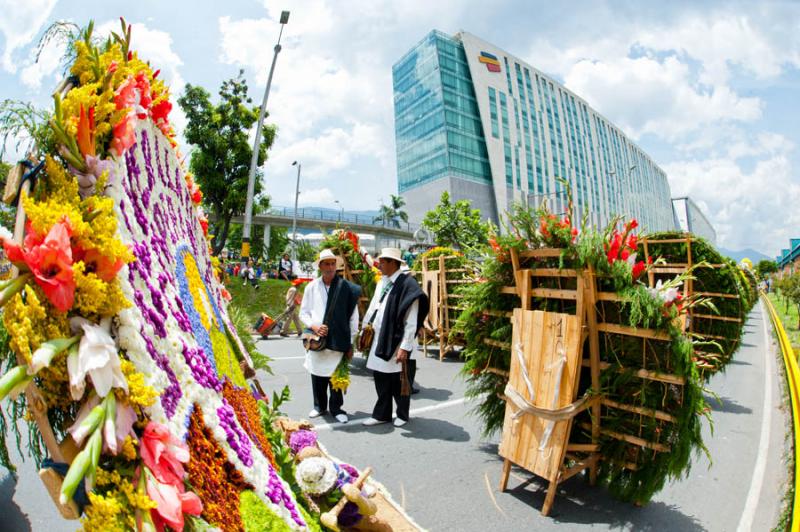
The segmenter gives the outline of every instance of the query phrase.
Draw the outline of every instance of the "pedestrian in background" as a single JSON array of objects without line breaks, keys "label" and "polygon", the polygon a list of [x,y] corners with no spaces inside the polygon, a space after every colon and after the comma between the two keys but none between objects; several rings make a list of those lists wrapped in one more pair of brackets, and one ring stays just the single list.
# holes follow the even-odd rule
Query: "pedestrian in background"
[{"label": "pedestrian in background", "polygon": [[370,348],[366,368],[373,370],[376,393],[378,397],[371,417],[363,423],[367,427],[392,421],[392,402],[396,405],[395,426],[400,427],[406,424],[409,419],[411,385],[413,378],[409,373],[409,359],[415,347],[416,337],[428,312],[429,304],[427,297],[414,278],[401,272],[401,267],[406,265],[398,248],[384,248],[377,259],[382,276],[365,315],[374,327],[374,339]]},{"label": "pedestrian in background", "polygon": [[301,336],[303,327],[298,315],[299,309],[302,302],[302,297],[298,292],[299,287],[304,281],[296,278],[292,283],[286,293],[285,300],[286,305],[283,313],[284,321],[280,335],[284,337],[288,337],[291,323],[294,323],[298,336]]},{"label": "pedestrian in background", "polygon": [[358,330],[358,314],[357,303],[361,293],[361,288],[336,274],[337,258],[330,249],[323,249],[316,265],[322,275],[311,281],[304,291],[300,312],[300,319],[310,329],[312,333],[324,341],[324,347],[318,350],[307,349],[305,367],[311,375],[314,407],[309,414],[309,418],[315,418],[327,412],[328,408],[337,421],[345,424],[348,420],[347,414],[343,409],[343,393],[331,386],[330,379],[343,357],[351,358],[353,342]]}]

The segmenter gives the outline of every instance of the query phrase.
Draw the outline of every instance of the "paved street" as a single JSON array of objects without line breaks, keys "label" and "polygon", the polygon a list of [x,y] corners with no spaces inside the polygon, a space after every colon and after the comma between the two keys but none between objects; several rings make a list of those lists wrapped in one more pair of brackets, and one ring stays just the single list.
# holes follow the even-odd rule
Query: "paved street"
[{"label": "paved street", "polygon": [[[412,398],[412,421],[403,429],[385,425],[367,429],[357,422],[368,417],[374,402],[374,386],[361,358],[354,362],[351,387],[344,401],[352,420],[344,426],[329,419],[316,420],[322,442],[331,453],[360,467],[372,465],[376,476],[422,527],[431,530],[479,530],[516,531],[526,529],[551,530],[706,530],[713,531],[770,530],[774,525],[787,474],[782,464],[784,432],[791,418],[780,408],[780,384],[774,346],[767,352],[769,324],[757,305],[747,325],[743,345],[727,371],[711,380],[711,390],[722,402],[713,402],[714,434],[705,433],[713,465],[704,456],[697,458],[688,478],[667,486],[647,507],[639,508],[612,500],[604,489],[590,487],[580,475],[563,484],[550,517],[542,517],[539,512],[544,498],[544,485],[523,470],[514,469],[506,494],[496,491],[502,463],[497,454],[497,438],[482,440],[478,423],[468,413],[470,405],[464,402],[464,383],[458,374],[461,364],[457,359],[424,358],[418,353],[418,383],[423,391]],[[0,480],[0,530],[54,532],[78,528],[60,519],[29,461],[21,466],[18,484],[8,476]],[[303,367],[303,348],[298,340],[277,338],[258,342],[259,349],[273,357],[274,376],[259,375],[265,389],[278,389],[289,383],[293,398],[283,409],[292,417],[305,417],[311,408],[310,380]],[[769,387],[767,437],[761,440],[764,420],[765,386]]]}]

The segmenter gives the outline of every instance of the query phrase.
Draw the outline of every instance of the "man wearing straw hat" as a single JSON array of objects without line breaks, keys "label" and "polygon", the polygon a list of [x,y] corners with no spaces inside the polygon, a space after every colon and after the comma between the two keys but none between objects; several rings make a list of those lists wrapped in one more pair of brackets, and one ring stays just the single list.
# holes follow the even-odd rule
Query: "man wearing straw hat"
[{"label": "man wearing straw hat", "polygon": [[[341,423],[346,423],[348,419],[346,412],[342,409],[343,395],[340,390],[334,390],[330,383],[330,379],[343,356],[352,357],[352,344],[358,329],[358,315],[357,304],[361,291],[360,287],[344,279],[337,275],[337,256],[329,249],[323,249],[316,264],[322,276],[309,283],[303,295],[299,317],[312,333],[324,341],[324,348],[320,350],[307,349],[305,367],[311,373],[314,407],[309,414],[309,418],[315,418],[327,412],[329,405],[331,414]],[[330,402],[327,396],[330,388]]]},{"label": "man wearing straw hat", "polygon": [[392,417],[392,401],[396,402],[396,417],[393,425],[400,427],[408,423],[411,387],[409,381],[408,362],[415,345],[415,339],[428,312],[429,304],[427,297],[414,278],[400,270],[404,263],[400,250],[396,248],[384,248],[377,259],[382,276],[365,316],[374,328],[374,339],[369,351],[367,368],[373,370],[376,391],[378,396],[371,418],[365,421],[364,425],[371,426],[389,422]]}]

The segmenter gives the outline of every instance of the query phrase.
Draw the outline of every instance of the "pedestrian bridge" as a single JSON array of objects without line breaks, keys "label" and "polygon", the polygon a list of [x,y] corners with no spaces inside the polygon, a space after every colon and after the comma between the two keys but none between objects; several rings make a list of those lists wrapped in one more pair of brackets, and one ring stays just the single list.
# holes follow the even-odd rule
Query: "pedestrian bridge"
[{"label": "pedestrian bridge", "polygon": [[[366,215],[343,212],[332,212],[315,208],[298,208],[296,221],[298,229],[306,229],[330,231],[339,228],[348,229],[356,233],[375,235],[376,243],[381,242],[405,240],[413,240],[415,232],[421,227],[417,224],[406,223],[401,221],[388,222]],[[264,226],[292,227],[295,209],[285,207],[274,207],[265,212],[253,215],[252,224]],[[244,224],[244,216],[233,216],[232,223]],[[208,216],[210,221],[215,221],[214,215],[210,212]],[[269,231],[265,231],[265,237],[268,238]]]}]

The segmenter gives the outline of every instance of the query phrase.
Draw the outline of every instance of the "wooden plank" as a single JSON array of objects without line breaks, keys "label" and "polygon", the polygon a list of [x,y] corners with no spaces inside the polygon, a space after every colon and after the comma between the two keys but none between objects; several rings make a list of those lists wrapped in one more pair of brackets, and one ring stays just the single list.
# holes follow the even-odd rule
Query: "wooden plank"
[{"label": "wooden plank", "polygon": [[643,415],[670,422],[677,422],[677,418],[665,412],[657,410],[620,403],[603,397],[602,404],[609,407],[629,412]]},{"label": "wooden plank", "polygon": [[543,268],[535,268],[531,270],[531,275],[537,277],[577,277],[577,270],[573,269],[544,268]]},{"label": "wooden plank", "polygon": [[489,316],[498,317],[505,317],[510,318],[513,316],[513,312],[509,311],[486,310],[482,311]]},{"label": "wooden plank", "polygon": [[[534,393],[531,398],[522,371],[523,367],[516,352],[512,350],[509,384],[536,407],[550,409],[564,408],[575,400],[577,376],[579,372],[581,335],[580,320],[575,316],[557,313],[516,309],[512,319],[513,327],[511,349],[521,349],[523,361]],[[515,403],[507,402],[503,434],[499,451],[501,456],[508,459],[529,471],[549,481],[557,481],[563,462],[564,453],[568,442],[571,420],[552,422],[530,415],[524,415],[516,419],[511,418],[517,410]],[[562,356],[566,358],[566,364],[559,373],[557,362]],[[540,450],[549,426],[550,434],[544,448]]]},{"label": "wooden plank", "polygon": [[577,290],[564,290],[544,288],[538,288],[530,290],[531,296],[553,299],[576,300],[578,299],[578,294]]},{"label": "wooden plank", "polygon": [[595,452],[599,450],[599,444],[581,444],[571,443],[567,445],[566,452]]},{"label": "wooden plank", "polygon": [[668,333],[651,329],[639,328],[609,323],[601,323],[597,324],[597,331],[603,332],[651,339],[669,341],[671,338]]},{"label": "wooden plank", "polygon": [[[670,452],[670,447],[656,442],[652,442],[632,435],[620,433],[609,429],[605,429],[601,428],[601,433],[606,436],[637,446],[654,450],[658,452]],[[581,427],[588,430],[592,427],[589,423],[583,422],[580,423]]]},{"label": "wooden plank", "polygon": [[658,266],[660,267],[655,267],[650,270],[655,274],[681,274],[686,271],[686,267],[678,267],[662,266]]},{"label": "wooden plank", "polygon": [[668,243],[672,244],[677,243],[686,243],[689,241],[693,241],[697,239],[690,237],[685,238],[677,239],[662,239],[664,240],[656,239],[644,239],[640,242],[645,242],[651,244],[660,244],[664,243],[664,244]]},{"label": "wooden plank", "polygon": [[505,286],[500,289],[500,293],[503,294],[517,295],[517,291],[515,287]]},{"label": "wooden plank", "polygon": [[560,257],[563,250],[560,248],[538,248],[540,249],[529,250],[525,250],[519,253],[519,257],[524,258],[539,258],[556,257]]},{"label": "wooden plank", "polygon": [[738,299],[741,297],[737,294],[716,293],[712,292],[694,292],[694,295],[705,297],[726,298],[734,299]]},{"label": "wooden plank", "polygon": [[624,298],[613,292],[597,292],[596,297],[597,301],[623,301]]},{"label": "wooden plank", "polygon": [[[686,381],[684,377],[670,374],[655,372],[643,369],[634,370],[634,376],[640,378],[673,384],[684,385]],[[602,370],[612,368],[612,364],[605,362],[600,362],[598,367]],[[619,365],[616,369],[617,372],[622,373],[630,370],[631,369]],[[582,360],[582,367],[591,367],[589,360]]]},{"label": "wooden plank", "polygon": [[718,335],[707,334],[703,333],[694,332],[693,334],[700,337],[704,338],[708,338],[720,340],[726,340],[736,342],[738,342],[738,339],[733,339],[726,337]]},{"label": "wooden plank", "polygon": [[600,455],[599,454],[595,454],[579,462],[567,469],[563,471],[559,477],[559,483],[563,482],[574,476],[584,470],[596,464],[599,459]]},{"label": "wooden plank", "polygon": [[732,322],[741,323],[741,319],[724,316],[711,315],[703,314],[698,314],[692,313],[691,316],[693,318],[697,318],[715,320]]},{"label": "wooden plank", "polygon": [[445,280],[445,283],[450,284],[464,284],[473,283],[475,282],[471,279],[462,279],[458,280],[453,279],[449,280]]},{"label": "wooden plank", "polygon": [[483,343],[490,346],[496,347],[507,350],[511,349],[511,342],[503,342],[486,338],[484,338]]}]

